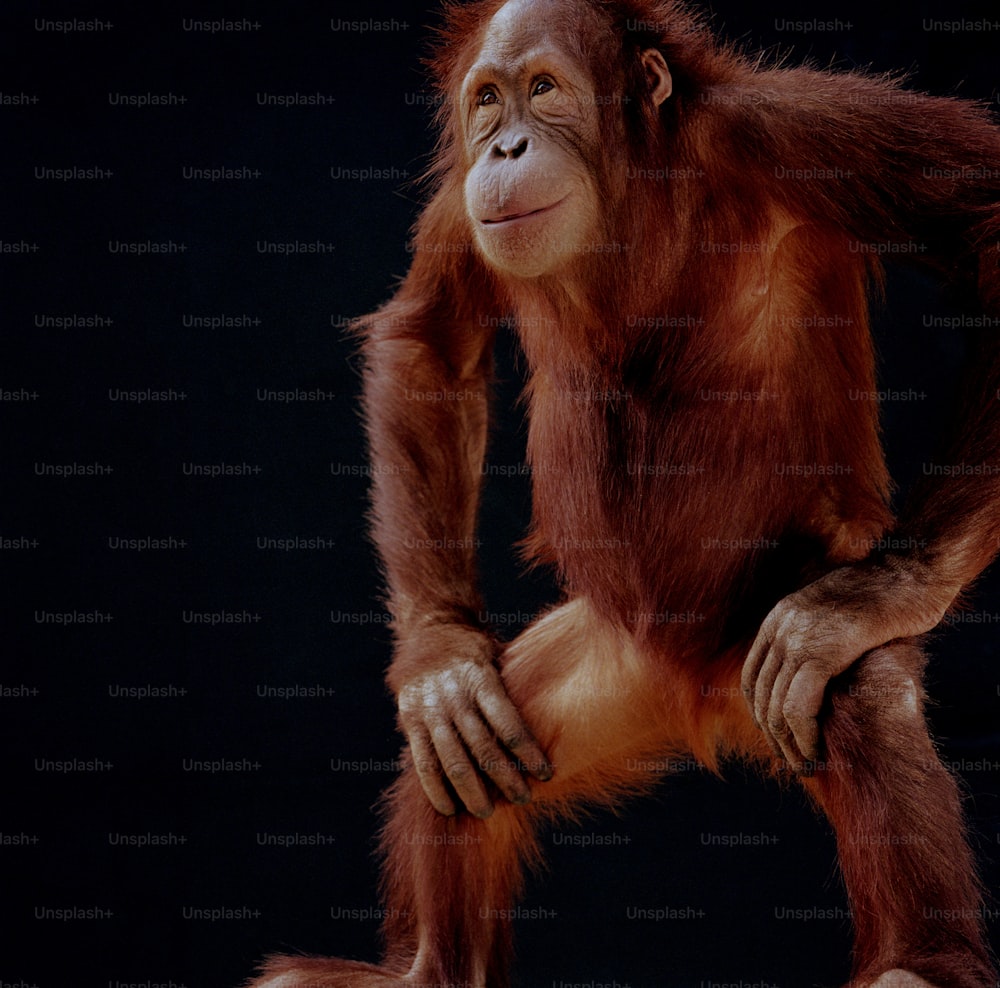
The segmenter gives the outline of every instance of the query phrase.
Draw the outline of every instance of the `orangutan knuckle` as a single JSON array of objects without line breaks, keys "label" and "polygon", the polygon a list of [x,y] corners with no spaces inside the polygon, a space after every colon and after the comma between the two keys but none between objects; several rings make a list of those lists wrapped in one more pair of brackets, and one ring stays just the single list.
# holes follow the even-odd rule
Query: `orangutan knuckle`
[{"label": "orangutan knuckle", "polygon": [[785,625],[794,609],[787,600],[783,600],[776,605],[766,619],[764,627],[772,639],[782,634]]},{"label": "orangutan knuckle", "polygon": [[516,751],[526,743],[527,736],[524,730],[519,728],[509,729],[503,736],[503,743],[506,748],[511,751]]},{"label": "orangutan knuckle", "polygon": [[770,715],[767,721],[770,732],[776,738],[784,738],[790,732],[786,721],[783,715]]},{"label": "orangutan knuckle", "polygon": [[401,716],[405,719],[409,719],[416,715],[422,704],[422,699],[420,694],[416,687],[412,686],[406,686],[400,692],[398,697],[397,706]]},{"label": "orangutan knuckle", "polygon": [[449,761],[444,767],[445,773],[456,787],[460,787],[473,777],[474,773],[470,764],[466,761]]},{"label": "orangutan knuckle", "polygon": [[785,665],[795,672],[805,664],[814,653],[814,640],[808,629],[795,629],[784,638],[783,642],[785,657]]},{"label": "orangutan knuckle", "polygon": [[496,751],[494,745],[487,739],[470,746],[470,749],[476,763],[485,770],[488,770],[491,765],[496,761]]},{"label": "orangutan knuckle", "polygon": [[450,687],[454,692],[469,695],[473,695],[483,688],[485,680],[483,673],[483,667],[471,662],[465,662],[450,671]]}]

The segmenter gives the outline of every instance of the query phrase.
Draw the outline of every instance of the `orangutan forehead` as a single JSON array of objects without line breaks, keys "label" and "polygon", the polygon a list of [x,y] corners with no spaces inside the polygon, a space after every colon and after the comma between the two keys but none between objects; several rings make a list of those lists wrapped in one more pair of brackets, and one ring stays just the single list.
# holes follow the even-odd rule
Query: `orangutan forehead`
[{"label": "orangutan forehead", "polygon": [[[509,58],[536,46],[545,39],[562,52],[575,53],[581,41],[586,45],[607,30],[607,23],[595,8],[578,0],[508,0],[489,21],[484,36],[482,50],[491,49]],[[572,37],[577,43],[571,46],[568,41]]]}]

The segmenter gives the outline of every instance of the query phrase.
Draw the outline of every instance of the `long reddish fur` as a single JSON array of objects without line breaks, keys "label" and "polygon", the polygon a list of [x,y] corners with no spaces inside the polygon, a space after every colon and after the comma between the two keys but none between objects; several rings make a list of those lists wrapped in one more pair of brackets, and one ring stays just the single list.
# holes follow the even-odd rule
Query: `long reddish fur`
[{"label": "long reddish fur", "polygon": [[[739,667],[763,615],[784,595],[833,566],[860,559],[893,522],[875,403],[847,400],[848,389],[876,389],[867,299],[882,277],[879,262],[856,245],[921,244],[915,258],[977,293],[986,312],[1000,315],[1000,133],[982,106],[909,92],[892,78],[765,65],[718,41],[685,5],[667,0],[579,0],[622,30],[623,50],[592,61],[598,92],[624,87],[633,97],[621,114],[603,114],[605,146],[623,147],[632,169],[664,169],[695,180],[637,181],[604,233],[629,251],[580,263],[563,282],[518,283],[492,272],[475,252],[460,190],[467,164],[454,108],[460,83],[501,0],[446,4],[447,17],[429,71],[442,96],[439,145],[428,178],[431,197],[414,231],[412,267],[392,300],[362,323],[366,362],[365,405],[373,462],[386,468],[375,484],[372,521],[391,593],[397,645],[388,680],[393,690],[448,651],[448,632],[414,631],[426,615],[481,630],[473,541],[487,438],[493,336],[509,310],[521,316],[520,339],[529,363],[535,515],[525,554],[556,566],[569,596],[584,596],[607,623],[627,630],[650,662],[649,697],[659,750],[691,751],[711,768],[733,753],[775,768],[738,696]],[[805,787],[835,826],[857,937],[854,983],[860,986],[892,966],[905,966],[941,988],[984,988],[994,981],[977,911],[980,899],[954,782],[936,758],[922,721],[886,713],[884,698],[921,682],[923,658],[917,645],[904,643],[868,656],[835,686],[823,722],[828,764]],[[437,816],[409,771],[387,793],[383,838],[387,959],[382,967],[328,959],[274,959],[265,973],[297,978],[296,985],[378,988],[403,982],[418,942],[414,916],[433,917],[434,937],[422,971],[436,985],[469,983],[474,949],[487,951],[486,985],[505,985],[511,924],[476,920],[479,908],[507,909],[521,887],[520,871],[539,859],[533,835],[537,822],[573,814],[581,799],[609,803],[649,782],[596,768],[565,790],[544,783],[529,809],[501,805],[489,822]],[[656,46],[672,70],[674,92],[653,122],[639,111],[643,80],[622,56]],[[748,303],[746,285],[761,274],[751,253],[708,254],[705,243],[773,243],[777,230],[788,231],[773,254],[767,300]],[[987,495],[957,480],[948,503],[931,510],[917,498],[929,540]],[[567,654],[509,684],[526,707],[573,666]],[[550,399],[540,380],[557,389],[629,394],[598,417]],[[773,470],[791,449],[799,462],[848,466],[836,481],[791,482]],[[613,536],[628,547],[594,564],[593,553],[553,548],[571,530]],[[626,462],[679,462],[698,467],[668,491],[650,476],[623,479]],[[668,633],[641,620],[666,603],[703,619]],[[780,329],[779,317],[828,310],[842,319],[834,329]],[[410,552],[400,535],[433,540],[465,534],[470,544],[445,554]],[[635,314],[684,316],[694,328],[678,334],[628,323]],[[768,401],[700,402],[701,390],[770,391]],[[747,553],[706,552],[702,540],[722,536],[765,546]],[[973,448],[995,449],[997,422],[985,415],[973,421]],[[408,402],[404,390],[469,392],[463,402]],[[414,834],[449,840],[430,864],[411,848]],[[543,709],[533,725],[543,746],[561,744],[562,726],[546,723]],[[970,400],[981,403],[1000,366],[993,362]],[[766,344],[747,335],[763,312],[770,322]],[[912,844],[878,847],[879,835],[921,836]],[[575,40],[577,18],[568,13],[561,35]],[[995,545],[1000,531],[981,531],[982,546]],[[961,917],[945,925],[918,914]]]}]

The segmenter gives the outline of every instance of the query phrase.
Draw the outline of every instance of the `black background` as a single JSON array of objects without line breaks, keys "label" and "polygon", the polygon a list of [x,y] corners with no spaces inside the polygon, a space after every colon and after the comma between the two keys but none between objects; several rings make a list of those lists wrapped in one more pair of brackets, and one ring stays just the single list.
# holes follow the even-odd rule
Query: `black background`
[{"label": "black background", "polygon": [[[421,63],[435,9],[387,2],[159,11],[4,6],[2,24],[0,202],[2,497],[0,565],[5,576],[0,713],[2,740],[0,985],[236,985],[265,951],[293,949],[374,958],[377,922],[344,917],[375,907],[372,809],[400,746],[382,676],[389,655],[377,571],[365,534],[364,450],[357,415],[358,373],[342,323],[379,305],[408,266],[405,243],[421,194],[410,186],[433,142]],[[665,781],[654,798],[548,836],[552,867],[527,900],[548,917],[519,922],[518,985],[599,982],[670,988],[720,982],[796,986],[844,980],[850,941],[830,831],[795,790],[762,783],[733,766],[725,783],[691,770]],[[744,4],[716,2],[716,26],[729,37],[838,65],[911,70],[918,88],[991,100],[997,84],[999,23],[991,32],[926,30],[928,19],[997,18],[995,2],[922,2],[894,14],[869,4]],[[961,772],[987,885],[997,888],[1000,815],[997,642],[1000,583],[995,572],[982,580],[966,622],[938,633],[930,675],[942,753]],[[883,409],[891,464],[903,490],[930,457],[965,348],[959,331],[925,326],[930,316],[959,314],[955,302],[922,276],[894,271],[877,329],[883,384],[927,395]],[[482,567],[490,609],[510,616],[507,635],[554,594],[542,577],[523,577],[510,545],[523,531],[530,493],[525,479],[504,477],[487,483]],[[489,462],[517,465],[524,445],[513,344],[501,340],[501,417]],[[209,34],[185,31],[184,18],[248,18],[250,31]],[[110,20],[110,30],[62,32],[36,30],[35,17]],[[110,104],[109,93],[182,95],[187,102],[143,108]],[[658,923],[628,919],[629,908],[694,908],[699,917]],[[111,252],[109,242],[184,244],[183,252],[140,256]],[[391,32],[332,31],[330,20],[398,19]],[[216,181],[185,178],[185,168],[248,169],[250,177]],[[322,105],[260,106],[262,94],[328,96]],[[807,17],[843,21],[835,31],[789,31],[782,21]],[[45,464],[113,467],[97,476],[45,476]],[[212,627],[189,622],[191,613],[250,615],[245,623]],[[260,254],[262,242],[322,244],[318,253]],[[287,550],[257,547],[262,539],[322,539],[322,548]],[[176,548],[139,551],[111,546],[135,538],[177,539]],[[192,476],[190,464],[248,466],[241,476]],[[100,168],[105,178],[50,179],[44,169]],[[111,616],[96,623],[42,623],[50,613]],[[170,401],[111,400],[113,394],[174,390]],[[834,909],[834,919],[789,920],[784,909]],[[323,392],[319,400],[265,401],[267,391]],[[228,760],[243,770],[193,771],[192,761]],[[53,918],[45,911],[97,909],[104,918]],[[389,177],[345,179],[339,169],[382,169]],[[611,841],[598,847],[566,846],[565,835]],[[146,685],[171,694],[138,699],[122,693]],[[171,840],[166,846],[133,846],[138,834]],[[275,698],[274,689],[308,690],[323,695]],[[709,845],[712,835],[743,840],[742,846]]]}]

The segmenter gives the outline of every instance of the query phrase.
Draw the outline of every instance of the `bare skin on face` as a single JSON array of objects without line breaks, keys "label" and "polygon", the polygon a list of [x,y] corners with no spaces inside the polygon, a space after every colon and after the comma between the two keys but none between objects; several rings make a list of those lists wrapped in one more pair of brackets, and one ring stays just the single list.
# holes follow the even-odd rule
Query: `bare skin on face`
[{"label": "bare skin on face", "polygon": [[[593,174],[583,151],[600,145],[599,99],[591,72],[560,44],[557,31],[572,6],[558,0],[509,0],[489,22],[478,58],[462,84],[461,103],[467,150],[472,163],[465,182],[465,202],[477,245],[489,263],[505,273],[527,278],[553,273],[568,265],[599,235],[601,207]],[[653,100],[660,102],[670,94],[670,75],[660,53],[651,50],[647,56],[656,87]]]}]

